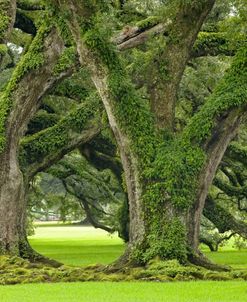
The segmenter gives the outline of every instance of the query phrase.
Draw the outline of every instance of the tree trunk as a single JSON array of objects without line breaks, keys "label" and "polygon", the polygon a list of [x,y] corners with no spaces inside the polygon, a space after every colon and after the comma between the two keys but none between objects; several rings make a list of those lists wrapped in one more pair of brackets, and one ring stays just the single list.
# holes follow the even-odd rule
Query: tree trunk
[{"label": "tree trunk", "polygon": [[170,26],[170,30],[168,32],[168,37],[162,50],[159,50],[153,59],[148,71],[149,80],[148,89],[151,99],[151,108],[154,113],[156,122],[156,127],[159,129],[167,129],[173,132],[175,117],[175,107],[178,89],[183,74],[191,53],[193,45],[197,37],[199,31],[205,19],[211,10],[216,0],[204,0],[199,4],[185,6],[181,11],[181,6],[173,18],[174,19]]},{"label": "tree trunk", "polygon": [[[56,30],[53,28],[49,31],[44,32],[42,27],[40,34],[39,32],[30,47],[30,49],[16,68],[8,85],[0,100],[1,111],[0,112],[0,254],[6,254],[22,256],[27,255],[31,250],[27,241],[25,231],[26,208],[25,189],[27,185],[20,170],[18,158],[19,148],[19,142],[25,131],[27,125],[33,115],[37,110],[40,104],[42,96],[47,92],[57,79],[52,72],[63,49],[63,43]],[[34,67],[30,62],[30,57],[39,58],[42,52],[42,63],[35,62]],[[38,41],[40,44],[40,50],[35,46]]]},{"label": "tree trunk", "polygon": [[[123,257],[115,264],[120,266],[129,263],[140,263],[144,264],[156,257],[163,259],[176,259],[184,263],[189,261],[212,268],[216,267],[204,259],[198,249],[200,219],[206,197],[219,163],[229,142],[235,134],[244,108],[236,109],[232,108],[231,95],[226,95],[227,105],[221,106],[225,88],[224,84],[200,111],[185,131],[177,138],[171,138],[164,142],[163,137],[155,129],[164,127],[158,127],[150,112],[150,108],[143,106],[143,102],[135,92],[121,63],[116,54],[100,34],[97,25],[84,33],[79,24],[83,22],[84,14],[80,15],[83,5],[71,0],[70,4],[71,17],[68,23],[75,40],[80,58],[80,63],[89,69],[93,81],[100,95],[107,113],[109,122],[117,141],[125,174],[125,178],[129,201],[130,221],[130,235],[128,247]],[[212,6],[214,1],[204,1],[210,6],[202,14],[199,25]],[[234,67],[231,76],[236,77],[240,86],[245,75],[236,76]],[[233,95],[240,88],[236,85],[231,87]],[[227,75],[225,85],[228,86],[232,79]],[[166,114],[165,109],[156,107],[162,114]],[[172,87],[175,94],[178,80]],[[208,123],[203,128],[200,123]],[[172,106],[173,100],[167,100]],[[193,136],[196,130],[197,137]],[[85,17],[90,18],[90,14]]]},{"label": "tree trunk", "polygon": [[190,256],[191,261],[197,262],[196,258],[201,257],[201,253],[198,249],[199,245],[200,228],[200,224],[201,218],[210,186],[211,186],[216,173],[218,167],[230,142],[236,135],[241,119],[241,115],[238,109],[236,109],[221,120],[220,124],[217,125],[217,129],[215,129],[214,135],[207,143],[205,147],[207,154],[207,160],[205,165],[199,177],[198,188],[197,192],[196,201],[191,208],[189,212],[187,217],[188,235],[188,242],[193,252]]},{"label": "tree trunk", "polygon": [[76,19],[70,25],[71,30],[77,44],[77,49],[80,56],[80,63],[83,65],[88,64],[92,75],[92,79],[100,95],[107,113],[110,125],[113,131],[118,144],[122,163],[125,173],[125,179],[127,188],[129,204],[130,221],[129,244],[125,255],[129,255],[135,246],[140,245],[143,241],[145,231],[144,230],[144,226],[142,206],[141,200],[143,192],[139,177],[139,172],[137,167],[138,161],[131,150],[130,146],[131,142],[119,125],[113,111],[111,102],[112,98],[111,93],[108,88],[107,79],[107,75],[103,69],[98,64],[94,57],[86,47],[80,37],[80,33]]},{"label": "tree trunk", "polygon": [[0,155],[0,162],[2,163],[0,167],[0,220],[1,224],[0,233],[0,254],[12,254],[19,255],[19,248],[21,244],[23,238],[25,222],[25,208],[26,210],[24,191],[23,178],[18,165],[16,151],[16,146],[15,142],[12,142],[3,154]]}]

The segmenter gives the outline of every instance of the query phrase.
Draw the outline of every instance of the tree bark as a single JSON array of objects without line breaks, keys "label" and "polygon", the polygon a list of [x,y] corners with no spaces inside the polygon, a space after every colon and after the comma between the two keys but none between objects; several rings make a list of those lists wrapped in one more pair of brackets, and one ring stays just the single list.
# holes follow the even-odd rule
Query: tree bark
[{"label": "tree bark", "polygon": [[[38,68],[30,66],[30,58],[29,53],[33,51],[32,44],[29,51],[20,63],[6,89],[5,93],[0,101],[3,107],[6,111],[6,115],[2,112],[1,121],[4,127],[0,135],[1,141],[0,164],[0,253],[24,256],[28,252],[23,249],[29,246],[26,240],[25,228],[26,206],[25,190],[27,183],[23,178],[18,162],[19,142],[25,131],[27,124],[39,106],[42,97],[54,83],[56,79],[53,74],[53,70],[63,49],[63,43],[61,39],[54,28],[42,36],[39,42],[43,44],[41,54],[43,59]],[[37,43],[38,36],[33,43]]]},{"label": "tree bark", "polygon": [[191,56],[192,47],[197,37],[199,31],[205,19],[211,10],[216,0],[204,0],[199,5],[195,4],[191,4],[183,8],[179,7],[171,25],[165,47],[153,59],[153,63],[150,67],[149,74],[150,80],[150,84],[148,88],[151,99],[151,107],[155,117],[157,129],[166,129],[173,131],[174,127],[175,113],[175,107],[178,88],[184,71],[188,61]]},{"label": "tree bark", "polygon": [[[241,119],[240,110],[237,109],[232,112],[224,119],[218,124],[215,130],[214,137],[210,139],[205,147],[207,154],[207,160],[205,165],[199,177],[199,182],[197,192],[196,201],[193,205],[188,214],[187,220],[188,230],[188,239],[189,245],[195,253],[201,254],[198,251],[199,243],[200,225],[201,217],[210,186],[211,186],[218,167],[230,142],[236,135]],[[196,255],[192,255],[192,259],[193,257]]]},{"label": "tree bark", "polygon": [[115,115],[113,111],[112,102],[113,102],[111,93],[109,90],[107,83],[108,74],[99,64],[99,63],[81,39],[79,26],[76,20],[77,13],[76,12],[77,8],[75,4],[71,4],[70,8],[75,15],[74,21],[70,23],[70,28],[76,42],[78,53],[80,57],[80,62],[82,66],[87,66],[91,73],[93,81],[100,95],[107,113],[109,122],[118,144],[121,159],[125,173],[125,179],[127,188],[130,212],[130,220],[131,222],[130,227],[129,248],[127,254],[129,254],[132,249],[143,241],[144,232],[144,222],[142,216],[142,207],[141,198],[143,192],[139,177],[139,172],[137,167],[138,163],[137,159],[131,150],[130,141],[126,134],[121,128],[118,123]]}]

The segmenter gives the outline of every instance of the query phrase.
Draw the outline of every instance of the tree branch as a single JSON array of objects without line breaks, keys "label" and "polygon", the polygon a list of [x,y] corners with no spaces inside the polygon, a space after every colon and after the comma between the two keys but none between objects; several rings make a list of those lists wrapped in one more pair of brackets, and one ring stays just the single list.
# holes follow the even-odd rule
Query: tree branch
[{"label": "tree branch", "polygon": [[76,110],[69,114],[54,126],[39,132],[29,137],[24,138],[21,143],[20,154],[20,161],[24,172],[27,178],[30,179],[37,173],[46,169],[59,160],[66,154],[73,150],[82,144],[88,142],[98,135],[101,129],[100,123],[95,116],[96,107],[94,102],[88,102],[82,105]]},{"label": "tree branch", "polygon": [[79,199],[80,203],[86,214],[86,216],[89,221],[93,227],[102,229],[110,233],[113,233],[115,231],[114,229],[107,226],[101,223],[96,219],[92,213],[90,208],[88,204],[84,199]]},{"label": "tree branch", "polygon": [[232,142],[228,147],[226,154],[231,158],[235,160],[240,162],[246,166],[247,166],[247,148],[242,146],[238,143],[236,142]]},{"label": "tree branch", "polygon": [[203,212],[204,215],[218,228],[219,232],[223,233],[231,230],[232,231],[247,239],[247,224],[241,221],[237,220],[234,216],[221,206],[217,204],[215,200],[210,196],[208,196],[206,200],[205,206]]},{"label": "tree branch", "polygon": [[161,51],[158,51],[156,55],[153,59],[153,63],[148,71],[150,79],[156,79],[155,81],[151,80],[148,89],[151,100],[151,108],[154,114],[156,122],[156,127],[159,129],[168,129],[172,131],[174,130],[175,113],[175,106],[177,98],[177,91],[183,75],[184,71],[189,59],[190,59],[193,46],[199,31],[205,19],[213,7],[215,0],[202,0],[200,6],[195,2],[191,2],[182,7],[180,5],[175,13],[170,28],[169,35],[170,39],[167,39],[166,43]]},{"label": "tree branch", "polygon": [[238,198],[243,197],[247,197],[247,186],[239,187],[233,186],[229,184],[228,184],[220,179],[221,178],[216,177],[213,182],[213,184],[221,190],[227,195],[232,197],[234,196]]},{"label": "tree branch", "polygon": [[165,24],[157,24],[150,28],[141,28],[137,26],[135,27],[127,27],[116,37],[112,40],[117,46],[118,51],[122,51],[136,47],[144,43],[151,37],[162,34],[167,36],[171,21],[169,21]]},{"label": "tree branch", "polygon": [[39,0],[17,0],[17,7],[24,10],[31,11],[36,10],[40,10],[44,9],[44,5],[43,1]]}]

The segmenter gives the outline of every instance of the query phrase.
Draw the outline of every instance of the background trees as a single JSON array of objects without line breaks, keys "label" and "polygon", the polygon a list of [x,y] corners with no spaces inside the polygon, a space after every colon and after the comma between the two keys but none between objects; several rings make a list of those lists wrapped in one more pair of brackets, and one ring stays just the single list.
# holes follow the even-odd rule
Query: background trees
[{"label": "background trees", "polygon": [[[126,226],[121,226],[95,209],[95,204],[84,199],[82,188],[86,181],[87,160],[99,170],[110,168],[117,180],[117,186],[106,187],[105,182],[102,186],[105,197],[98,200],[109,207],[113,206],[110,212],[116,217],[125,200],[115,203],[115,191],[122,192],[121,183],[122,167],[117,158],[120,154],[125,176],[125,184],[128,194],[130,217],[129,247],[126,252],[124,261],[145,262],[156,256],[166,259],[178,258],[181,262],[187,260],[206,265],[198,249],[201,212],[223,232],[231,230],[245,236],[245,224],[239,215],[229,215],[229,203],[221,202],[227,195],[235,198],[235,213],[245,207],[245,164],[246,150],[242,146],[246,143],[244,125],[239,135],[239,143],[230,146],[222,162],[221,161],[229,142],[234,138],[244,117],[246,102],[246,60],[245,29],[242,20],[243,7],[240,1],[218,5],[212,10],[214,1],[201,1],[197,4],[192,1],[156,2],[150,3],[135,1],[112,3],[97,1],[85,7],[83,2],[70,1],[63,3],[50,1],[48,8],[38,3],[19,1],[15,25],[15,45],[24,47],[22,58],[13,72],[5,70],[16,64],[15,47],[10,45],[3,60],[5,77],[11,74],[8,84],[2,88],[1,103],[1,135],[2,157],[1,203],[4,227],[1,239],[2,251],[27,255],[32,254],[27,246],[24,224],[25,197],[30,181],[38,172],[46,170],[61,159],[66,154],[79,147],[80,153],[76,152],[68,156],[47,171],[61,179],[68,193],[78,196],[91,223],[109,229],[118,229],[128,237],[126,210],[122,220]],[[4,43],[13,23],[13,17],[4,30]],[[80,57],[80,68],[74,46],[74,40]],[[228,217],[226,225],[222,226],[222,216]],[[97,179],[91,177],[90,184],[97,184]],[[103,100],[104,110],[100,104],[99,96]],[[90,175],[98,172],[90,168]],[[212,181],[214,186],[208,196]],[[115,137],[108,128],[108,121]],[[220,163],[217,177],[213,180]],[[40,20],[40,15],[45,21],[44,25]],[[26,137],[20,141],[25,131]],[[234,59],[228,59],[237,53]],[[221,57],[212,58],[221,53]],[[108,120],[104,116],[106,110]],[[238,34],[233,33],[238,28]]]}]

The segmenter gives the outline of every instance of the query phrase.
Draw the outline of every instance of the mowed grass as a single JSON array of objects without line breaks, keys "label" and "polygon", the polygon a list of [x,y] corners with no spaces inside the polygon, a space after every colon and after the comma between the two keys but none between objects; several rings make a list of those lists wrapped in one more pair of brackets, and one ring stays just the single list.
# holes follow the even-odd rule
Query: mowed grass
[{"label": "mowed grass", "polygon": [[[0,302],[92,302],[243,302],[247,301],[247,283],[243,281],[229,281],[225,282],[211,281],[181,282],[162,283],[152,282],[139,282],[88,282],[45,284],[31,284],[8,286],[0,286]],[[31,245],[38,251],[43,254],[69,265],[86,265],[96,263],[101,263],[106,264],[115,260],[124,251],[124,243],[115,235],[109,236],[106,232],[88,227],[62,226],[48,226],[44,227],[37,227],[35,235],[30,238]],[[206,252],[208,257],[218,263],[226,264],[241,268],[247,268],[247,251],[237,251],[227,247],[216,253]]]},{"label": "mowed grass", "polygon": [[88,302],[243,302],[247,301],[247,286],[245,282],[201,282],[158,283],[132,282],[127,283],[121,282],[117,283],[103,282],[98,282],[45,284],[6,286],[0,286],[0,301],[3,302]]},{"label": "mowed grass", "polygon": [[[72,226],[55,226],[48,225],[50,226],[37,227],[34,236],[30,237],[30,242],[34,249],[43,254],[49,257],[57,260],[65,264],[84,266],[97,263],[107,264],[112,262],[122,254],[124,249],[124,244],[122,240],[116,236],[118,234],[110,235],[102,230],[90,227]],[[210,252],[208,248],[204,247],[203,248],[204,253],[213,261],[219,264],[229,265],[237,269],[247,269],[247,250],[243,250],[239,251],[232,248],[232,242],[227,246],[222,248],[217,252]]]},{"label": "mowed grass", "polygon": [[35,235],[31,236],[29,240],[33,248],[42,254],[68,265],[84,266],[97,263],[107,264],[112,262],[123,253],[124,247],[123,241],[116,235],[118,234],[110,235],[104,231],[99,229],[95,229],[91,227],[71,226],[46,226],[44,227],[37,227],[35,231]]}]

